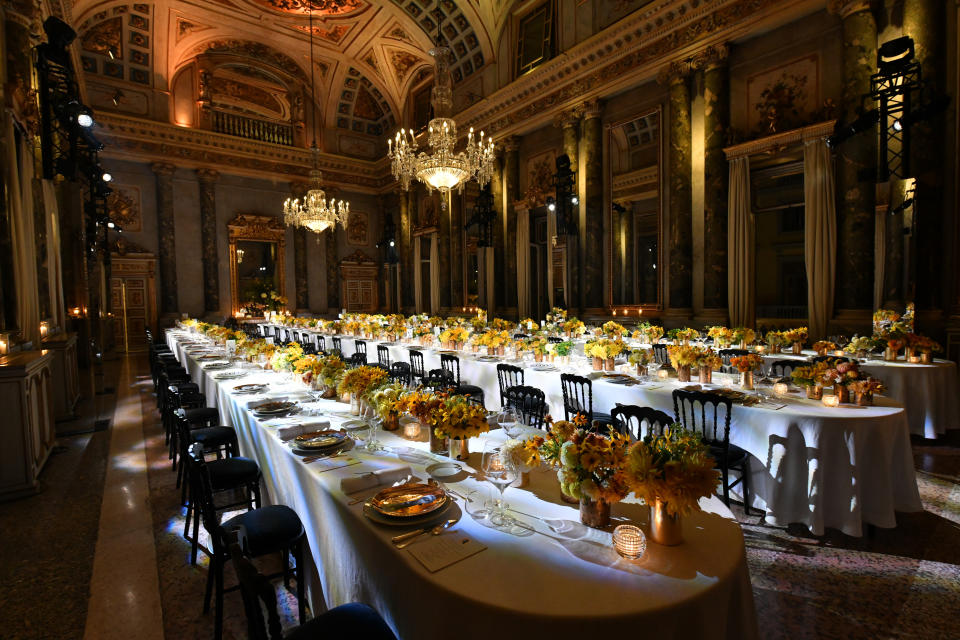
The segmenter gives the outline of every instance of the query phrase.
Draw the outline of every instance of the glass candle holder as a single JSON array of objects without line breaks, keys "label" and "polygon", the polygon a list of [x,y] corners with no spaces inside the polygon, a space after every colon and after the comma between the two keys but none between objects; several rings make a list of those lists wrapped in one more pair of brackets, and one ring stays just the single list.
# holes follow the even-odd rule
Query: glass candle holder
[{"label": "glass candle holder", "polygon": [[776,396],[781,397],[786,396],[789,391],[789,387],[787,383],[782,382],[778,382],[773,385],[773,391]]},{"label": "glass candle holder", "polygon": [[665,369],[660,369],[657,374],[660,379],[668,379],[669,377],[669,370]]},{"label": "glass candle holder", "polygon": [[844,357],[844,352],[842,349],[838,349],[833,352],[833,356],[840,357]]},{"label": "glass candle holder", "polygon": [[646,548],[646,538],[642,530],[635,526],[628,524],[620,525],[615,528],[612,536],[614,547],[618,554],[623,557],[629,559],[639,559],[644,555]]},{"label": "glass candle holder", "polygon": [[839,398],[837,395],[829,394],[824,394],[822,398],[822,402],[824,406],[831,407],[838,407],[840,403],[839,402]]},{"label": "glass candle holder", "polygon": [[404,437],[411,439],[416,439],[420,437],[421,431],[421,425],[417,422],[410,422],[405,424],[403,428],[403,433]]}]

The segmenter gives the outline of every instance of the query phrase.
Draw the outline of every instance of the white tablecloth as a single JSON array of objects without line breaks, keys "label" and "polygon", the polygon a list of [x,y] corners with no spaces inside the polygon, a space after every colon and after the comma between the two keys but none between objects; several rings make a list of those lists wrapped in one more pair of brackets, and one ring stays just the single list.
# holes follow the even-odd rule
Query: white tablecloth
[{"label": "white tablecloth", "polygon": [[[557,535],[533,517],[516,516],[541,533],[518,537],[483,525],[465,514],[453,529],[487,546],[485,550],[431,575],[409,552],[394,549],[388,539],[398,531],[373,524],[363,516],[361,504],[349,506],[339,481],[358,472],[409,464],[420,478],[426,478],[423,466],[402,461],[394,454],[351,453],[362,460],[362,464],[321,472],[318,467],[303,464],[277,436],[274,429],[255,419],[245,408],[250,396],[232,396],[236,380],[217,384],[222,419],[237,429],[242,452],[260,463],[269,499],[292,507],[305,523],[310,549],[321,578],[325,601],[330,606],[361,600],[377,609],[401,638],[421,640],[434,638],[613,637],[642,633],[659,639],[712,638],[749,639],[757,637],[752,595],[740,527],[717,497],[700,501],[705,510],[684,520],[685,544],[671,549],[650,543],[646,557],[638,563],[626,563],[611,550],[609,533],[582,528],[576,508],[559,503],[559,486],[552,471],[533,472],[529,489],[507,489],[508,503],[522,513],[574,522],[569,535]],[[633,502],[613,505],[613,517],[646,524],[647,509]],[[298,384],[279,384],[278,374],[256,371],[242,381],[270,381],[274,392],[298,389]],[[426,443],[410,443],[393,434],[382,434],[384,444],[427,449]],[[461,493],[485,485],[471,478],[450,485]],[[345,405],[326,401],[321,407],[343,411]],[[481,451],[481,438],[470,441],[474,451]],[[475,452],[469,463],[475,467],[479,456]]]},{"label": "white tablecloth", "polygon": [[[887,388],[886,394],[905,406],[910,433],[933,439],[945,434],[947,430],[960,428],[960,380],[957,375],[957,366],[953,361],[936,359],[932,364],[913,364],[902,361],[891,362],[875,359],[860,363],[861,370],[883,381]],[[800,359],[792,354],[777,354],[763,357],[766,362],[784,359]],[[805,358],[817,355],[812,351],[804,351]]]},{"label": "white tablecloth", "polygon": [[[803,523],[820,536],[828,526],[859,537],[864,522],[885,528],[896,527],[895,511],[909,512],[922,510],[914,469],[906,412],[895,399],[877,397],[877,406],[828,408],[794,394],[783,408],[734,406],[730,441],[751,453],[751,506],[765,512],[767,521],[776,524]],[[672,382],[629,387],[613,384],[601,378],[593,381],[593,411],[608,413],[616,403],[655,407],[673,416],[672,390],[683,385]],[[461,381],[482,387],[487,407],[499,407],[499,388],[495,362],[478,361],[473,354],[460,353]],[[523,362],[526,384],[545,390],[550,412],[558,419],[564,416],[559,370],[550,372],[532,370],[530,362]],[[440,367],[439,350],[415,347],[423,352],[426,370]],[[391,361],[408,362],[410,345],[390,344]],[[367,340],[368,361],[376,362],[378,340]],[[342,345],[346,355],[354,353],[353,337],[343,336]],[[569,370],[585,376],[591,372],[571,366]],[[742,499],[740,485],[731,492]]]}]

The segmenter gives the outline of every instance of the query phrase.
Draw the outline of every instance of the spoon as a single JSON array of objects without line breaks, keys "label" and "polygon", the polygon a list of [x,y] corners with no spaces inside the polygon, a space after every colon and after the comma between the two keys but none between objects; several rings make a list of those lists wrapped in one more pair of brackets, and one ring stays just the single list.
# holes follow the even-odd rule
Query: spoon
[{"label": "spoon", "polygon": [[409,537],[405,538],[401,541],[399,543],[395,542],[395,548],[402,549],[409,545],[420,536],[428,533],[435,536],[439,535],[446,529],[453,525],[458,521],[455,519],[450,519],[443,523],[432,528],[426,528],[415,533]]}]

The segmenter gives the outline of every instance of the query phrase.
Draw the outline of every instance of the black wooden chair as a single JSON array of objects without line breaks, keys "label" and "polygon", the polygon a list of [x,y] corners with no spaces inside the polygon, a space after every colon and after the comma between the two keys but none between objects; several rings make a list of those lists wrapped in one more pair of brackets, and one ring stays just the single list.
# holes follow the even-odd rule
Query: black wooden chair
[{"label": "black wooden chair", "polygon": [[367,345],[365,341],[361,340],[355,340],[355,351],[350,360],[355,363],[361,363],[354,366],[366,365],[368,360]]},{"label": "black wooden chair", "polygon": [[545,424],[546,408],[545,393],[541,390],[530,386],[518,385],[507,389],[505,395],[505,404],[516,409],[527,426],[543,429]]},{"label": "black wooden chair", "polygon": [[429,388],[436,392],[454,392],[457,385],[452,373],[444,369],[433,369],[421,379],[420,384],[425,387]]},{"label": "black wooden chair", "polygon": [[564,342],[564,339],[560,337],[554,336],[548,336],[547,339],[548,343],[557,344]]},{"label": "black wooden chair", "polygon": [[[709,447],[710,452],[722,474],[723,501],[729,506],[729,490],[740,482],[743,486],[744,512],[749,515],[750,496],[749,492],[750,454],[743,449],[730,443],[729,439],[732,416],[732,400],[715,393],[677,389],[672,392],[676,422],[682,423],[685,429],[699,433]],[[740,478],[730,484],[729,473],[731,469],[740,472]]]},{"label": "black wooden chair", "polygon": [[[319,638],[361,638],[365,640],[396,640],[395,636],[377,612],[368,606],[360,603],[350,603],[333,608],[291,630],[285,635],[281,627],[275,590],[268,577],[259,572],[253,563],[244,554],[244,550],[238,542],[230,542],[229,551],[238,580],[248,624],[248,640],[315,640]],[[263,614],[266,609],[266,621]]]},{"label": "black wooden chair", "polygon": [[793,370],[805,364],[805,361],[799,360],[784,359],[775,361],[771,364],[769,369],[771,377],[780,378],[787,376],[790,376]]},{"label": "black wooden chair", "polygon": [[303,526],[295,511],[284,505],[274,505],[253,509],[220,523],[218,513],[222,509],[215,504],[217,489],[212,463],[205,463],[201,447],[195,444],[190,450],[192,491],[197,505],[197,509],[211,540],[210,559],[203,608],[204,614],[209,611],[211,595],[215,597],[215,640],[222,639],[224,593],[238,588],[224,589],[224,563],[230,559],[229,546],[235,539],[246,556],[259,557],[276,553],[282,553],[283,572],[274,577],[282,575],[287,584],[290,576],[289,555],[294,556],[299,619],[302,624],[305,620],[305,592],[303,558],[305,535]]},{"label": "black wooden chair", "polygon": [[411,383],[422,384],[424,379],[426,376],[423,353],[420,351],[412,348],[409,352]]},{"label": "black wooden chair", "polygon": [[561,383],[564,407],[565,419],[571,421],[579,414],[585,416],[588,422],[588,428],[592,428],[594,422],[609,425],[613,423],[610,415],[593,411],[592,381],[588,378],[573,374],[563,373],[561,377]]},{"label": "black wooden chair", "polygon": [[450,374],[455,382],[456,389],[455,394],[468,396],[483,407],[484,395],[482,388],[476,385],[466,384],[462,381],[460,373],[460,362],[458,356],[450,354],[441,354],[440,356],[442,369]]},{"label": "black wooden chair", "polygon": [[342,345],[342,339],[338,336],[333,336],[332,339],[333,349],[336,353],[342,357],[343,352]]},{"label": "black wooden chair", "polygon": [[383,366],[389,371],[391,367],[391,361],[390,352],[389,348],[383,345],[377,345],[377,351],[378,363]]},{"label": "black wooden chair", "polygon": [[[641,440],[648,435],[662,435],[665,428],[674,423],[674,419],[665,412],[649,407],[642,407],[635,405],[626,405],[618,404],[611,412],[611,416],[614,427],[622,434],[629,434],[636,440]],[[645,432],[643,426],[646,421],[647,428]]]},{"label": "black wooden chair", "polygon": [[315,334],[314,339],[315,339],[315,343],[318,353],[325,354],[326,352],[326,340],[323,335]]},{"label": "black wooden chair", "polygon": [[657,364],[664,365],[669,365],[670,363],[669,356],[666,344],[661,344],[657,343],[652,345],[654,353],[654,359]]},{"label": "black wooden chair", "polygon": [[501,406],[506,406],[506,390],[512,387],[523,385],[525,382],[525,377],[524,370],[520,367],[503,363],[500,363],[496,366],[498,378]]}]

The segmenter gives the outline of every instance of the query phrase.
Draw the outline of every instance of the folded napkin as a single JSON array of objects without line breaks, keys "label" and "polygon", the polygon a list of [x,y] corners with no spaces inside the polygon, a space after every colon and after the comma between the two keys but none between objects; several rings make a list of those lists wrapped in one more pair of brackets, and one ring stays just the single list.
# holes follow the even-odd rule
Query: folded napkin
[{"label": "folded napkin", "polygon": [[356,476],[342,479],[341,484],[341,490],[348,494],[379,486],[384,486],[391,485],[395,482],[411,475],[412,471],[411,467],[407,466],[400,467],[386,468]]},{"label": "folded napkin", "polygon": [[316,420],[312,421],[278,426],[276,433],[277,433],[281,440],[286,441],[290,440],[302,434],[331,428],[329,420]]},{"label": "folded napkin", "polygon": [[276,401],[287,401],[287,395],[278,396],[270,395],[266,395],[253,400],[248,401],[246,405],[246,409],[252,409],[257,406],[263,404],[267,402]]}]

